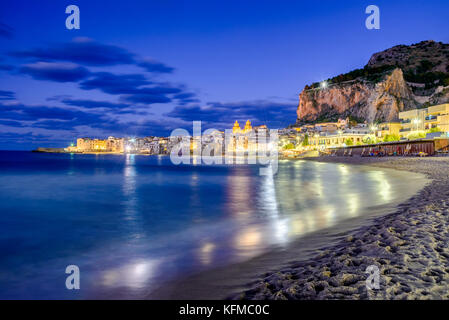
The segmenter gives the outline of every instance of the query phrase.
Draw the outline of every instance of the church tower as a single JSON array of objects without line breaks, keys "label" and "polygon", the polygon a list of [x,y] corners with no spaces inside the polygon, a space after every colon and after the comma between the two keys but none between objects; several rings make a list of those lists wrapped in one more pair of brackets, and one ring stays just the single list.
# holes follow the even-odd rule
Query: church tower
[{"label": "church tower", "polygon": [[250,120],[247,120],[247,121],[244,128],[243,132],[246,133],[251,131],[252,129],[251,123]]},{"label": "church tower", "polygon": [[234,135],[236,133],[240,133],[241,131],[241,129],[239,125],[238,121],[235,121],[235,123],[233,127],[233,131]]}]

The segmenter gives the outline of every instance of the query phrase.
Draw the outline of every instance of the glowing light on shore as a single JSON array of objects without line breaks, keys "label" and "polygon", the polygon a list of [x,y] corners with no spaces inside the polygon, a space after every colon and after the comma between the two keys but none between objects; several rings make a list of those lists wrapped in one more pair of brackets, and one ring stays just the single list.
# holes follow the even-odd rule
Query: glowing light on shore
[{"label": "glowing light on shore", "polygon": [[384,172],[380,171],[375,171],[370,174],[370,175],[374,181],[378,182],[377,186],[377,192],[381,199],[386,202],[390,201],[392,198],[392,189],[390,184]]},{"label": "glowing light on shore", "polygon": [[207,242],[203,244],[199,251],[200,260],[204,265],[208,265],[212,262],[212,258],[215,247],[216,247],[215,244],[214,244],[210,242]]}]

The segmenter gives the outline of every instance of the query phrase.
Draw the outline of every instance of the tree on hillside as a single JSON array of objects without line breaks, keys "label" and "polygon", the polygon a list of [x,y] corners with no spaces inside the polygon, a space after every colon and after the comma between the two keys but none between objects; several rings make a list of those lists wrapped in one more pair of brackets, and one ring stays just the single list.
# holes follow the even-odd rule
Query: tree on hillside
[{"label": "tree on hillside", "polygon": [[304,139],[302,143],[302,146],[307,146],[309,145],[308,134],[305,134]]},{"label": "tree on hillside", "polygon": [[389,142],[398,141],[400,140],[400,136],[396,134],[387,134],[384,138],[383,142]]}]

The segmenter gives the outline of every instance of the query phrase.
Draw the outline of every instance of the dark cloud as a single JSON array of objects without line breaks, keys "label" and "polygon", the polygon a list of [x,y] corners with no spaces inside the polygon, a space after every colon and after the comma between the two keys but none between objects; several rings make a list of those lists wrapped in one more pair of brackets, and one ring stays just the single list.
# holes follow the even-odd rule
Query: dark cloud
[{"label": "dark cloud", "polygon": [[105,72],[100,72],[95,74],[92,78],[85,80],[80,83],[80,88],[86,90],[92,90],[96,89],[109,94],[118,95],[122,95],[121,99],[126,102],[133,103],[151,104],[158,103],[168,103],[173,100],[168,95],[177,95],[182,93],[182,88],[174,86],[169,83],[163,83],[150,81],[141,74],[116,74]]},{"label": "dark cloud", "polygon": [[231,128],[233,121],[238,120],[242,122],[249,120],[255,125],[262,124],[266,124],[272,128],[280,128],[288,126],[292,121],[288,121],[295,118],[296,105],[269,101],[253,101],[249,102],[227,103],[219,103],[215,102],[209,103],[205,106],[194,105],[184,106],[178,106],[171,111],[165,114],[166,116],[188,121],[203,121],[220,129],[224,128]]},{"label": "dark cloud", "polygon": [[160,94],[133,94],[135,95],[130,95],[123,98],[126,101],[134,103],[150,104],[161,103],[167,103],[172,102],[170,98],[164,95]]},{"label": "dark cloud", "polygon": [[[2,119],[4,125],[15,127],[22,127],[39,128],[51,130],[72,130],[76,127],[81,126],[86,126],[99,129],[105,129],[116,132],[124,132],[131,125],[139,128],[143,124],[131,123],[130,125],[124,124],[117,120],[110,118],[107,113],[101,112],[96,113],[90,112],[85,112],[78,110],[71,110],[66,108],[43,106],[30,106],[22,104],[10,104],[0,103],[0,119]],[[84,100],[71,101],[73,105],[81,104]],[[85,100],[83,104],[88,103],[92,103]],[[151,130],[147,128],[149,132]]]},{"label": "dark cloud", "polygon": [[13,100],[15,97],[15,93],[11,91],[0,90],[0,100]]},{"label": "dark cloud", "polygon": [[3,125],[13,127],[24,127],[24,125],[23,123],[19,121],[9,120],[1,120],[0,118],[0,125]]},{"label": "dark cloud", "polygon": [[1,22],[0,23],[0,37],[3,37],[9,39],[13,38],[14,32],[13,28],[12,28],[5,24]]},{"label": "dark cloud", "polygon": [[119,103],[104,101],[89,100],[83,99],[85,100],[77,99],[63,99],[62,102],[68,105],[73,106],[82,107],[90,109],[102,108],[109,109],[125,109],[130,107],[130,105],[125,103]]},{"label": "dark cloud", "polygon": [[[36,62],[22,66],[19,70],[22,74],[26,74],[38,80],[49,80],[59,82],[79,82],[79,88],[83,90],[98,90],[111,95],[119,95],[123,105],[112,106],[103,104],[104,108],[121,107],[125,104],[143,104],[147,105],[159,103],[167,104],[175,100],[180,105],[185,105],[198,101],[193,93],[184,92],[184,86],[147,79],[144,73],[122,74],[116,74],[109,72],[92,72],[83,66],[106,66],[124,64],[131,64],[139,66],[152,73],[172,73],[174,69],[161,62],[152,59],[136,60],[135,55],[120,47],[102,44],[87,38],[76,38],[72,42],[53,45],[46,48],[41,48],[10,53],[14,57],[38,59]],[[100,108],[99,103],[89,102],[83,106],[89,108]]]},{"label": "dark cloud", "polygon": [[47,80],[59,82],[77,82],[84,79],[89,76],[90,72],[85,68],[72,63],[58,63],[40,62],[31,64],[25,65],[20,68],[20,72],[29,75],[35,79],[42,80]]},{"label": "dark cloud", "polygon": [[2,119],[24,121],[34,121],[42,119],[65,120],[73,120],[78,118],[82,118],[87,114],[80,111],[57,107],[39,106],[29,106],[22,104],[0,104],[0,118]]},{"label": "dark cloud", "polygon": [[173,87],[173,86],[169,84],[160,83],[156,85],[158,86],[140,88],[135,90],[134,93],[139,94],[157,95],[158,94],[176,94],[182,92],[182,89],[177,87]]},{"label": "dark cloud", "polygon": [[51,97],[49,97],[45,100],[48,101],[61,101],[65,99],[71,99],[72,97],[72,95],[67,95],[61,94],[63,95],[55,95]]},{"label": "dark cloud", "polygon": [[66,61],[91,66],[108,66],[124,64],[135,64],[134,54],[122,48],[117,46],[101,44],[91,39],[85,38],[75,38],[72,42],[58,44],[44,48],[39,48],[30,50],[13,52],[9,55],[22,58],[31,58],[41,60]]},{"label": "dark cloud", "polygon": [[15,67],[11,65],[0,64],[0,71],[11,71],[15,69]]},{"label": "dark cloud", "polygon": [[151,82],[146,79],[144,75],[140,74],[127,74],[119,75],[107,72],[100,72],[95,74],[93,78],[84,81],[80,83],[80,88],[86,90],[92,90],[97,89],[109,94],[131,94],[136,92],[137,88],[142,86],[151,84]]},{"label": "dark cloud", "polygon": [[188,92],[184,92],[184,93],[177,94],[172,98],[176,99],[179,105],[184,105],[192,103],[196,103],[200,102],[200,100],[196,98],[196,94]]},{"label": "dark cloud", "polygon": [[[131,120],[123,121],[120,117],[115,119],[103,112],[99,113],[83,112],[76,110],[69,110],[57,107],[39,106],[29,106],[21,104],[17,104],[13,105],[0,103],[0,125],[13,128],[21,128],[34,131],[40,129],[55,131],[55,137],[50,141],[54,142],[50,145],[55,146],[62,132],[71,139],[76,138],[82,125],[83,135],[89,135],[90,130],[100,130],[104,133],[102,137],[106,137],[110,135],[121,136],[168,136],[170,132],[178,126],[176,120],[170,121],[159,119],[147,119],[143,117],[138,120]],[[26,138],[22,137],[21,140]]]},{"label": "dark cloud", "polygon": [[146,60],[139,62],[138,65],[139,66],[143,68],[149,72],[156,73],[172,73],[174,70],[174,68],[170,67],[163,63],[150,59],[146,59]]},{"label": "dark cloud", "polygon": [[51,135],[43,134],[38,134],[34,132],[30,131],[25,131],[23,132],[0,132],[0,138],[1,148],[4,150],[31,150],[37,147],[47,146],[56,147],[63,147],[67,146],[70,140],[67,138],[61,137],[61,133]]}]

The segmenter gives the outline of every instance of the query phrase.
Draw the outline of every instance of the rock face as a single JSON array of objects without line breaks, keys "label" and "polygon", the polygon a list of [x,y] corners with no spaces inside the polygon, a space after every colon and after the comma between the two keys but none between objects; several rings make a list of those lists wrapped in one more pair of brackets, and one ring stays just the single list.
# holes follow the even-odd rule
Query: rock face
[{"label": "rock face", "polygon": [[300,95],[300,101],[297,113],[299,120],[304,122],[321,121],[330,121],[340,117],[344,118],[349,116],[371,122],[376,121],[392,121],[398,119],[398,112],[415,108],[419,105],[415,100],[412,92],[405,81],[401,69],[395,69],[390,75],[386,75],[384,80],[376,84],[362,80],[346,84],[335,85],[325,89],[316,89],[304,90]]},{"label": "rock face", "polygon": [[321,88],[318,83],[306,87],[299,96],[299,105],[297,111],[297,123],[333,121],[350,116],[356,120],[374,122],[394,121],[398,119],[398,113],[425,105],[441,104],[449,102],[449,45],[430,41],[426,41],[410,46],[397,46],[373,55],[364,69],[355,70],[347,74],[338,76],[329,80],[327,88]]},{"label": "rock face", "polygon": [[385,81],[376,84],[375,90],[371,92],[370,96],[365,107],[367,110],[363,118],[369,122],[378,121],[385,122],[397,120],[399,112],[417,108],[418,104],[414,98],[413,93],[404,80],[402,69],[395,69],[391,74],[386,77]]}]

